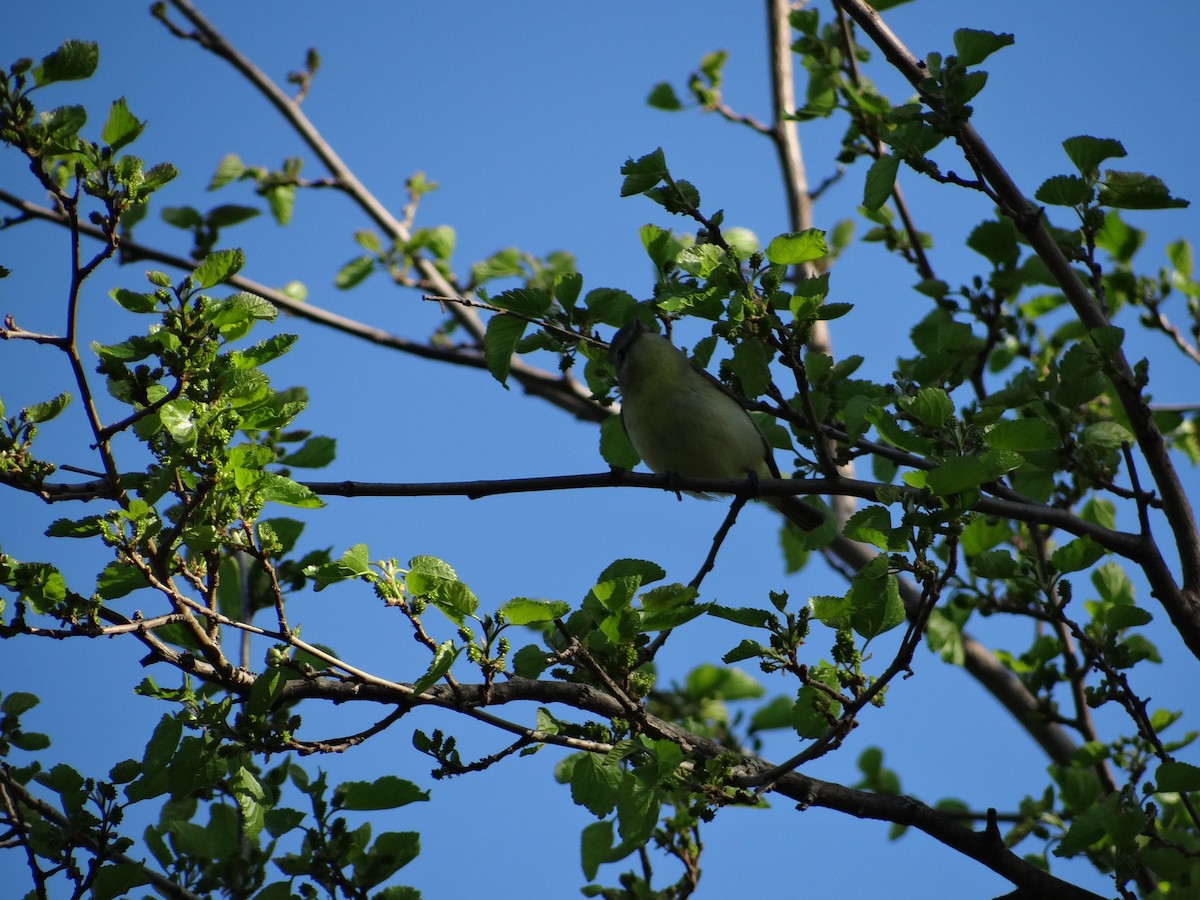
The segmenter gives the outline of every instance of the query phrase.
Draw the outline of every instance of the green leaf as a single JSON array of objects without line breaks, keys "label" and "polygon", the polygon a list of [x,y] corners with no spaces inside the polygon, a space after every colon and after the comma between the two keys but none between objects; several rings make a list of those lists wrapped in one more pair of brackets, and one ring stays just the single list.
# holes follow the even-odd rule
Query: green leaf
[{"label": "green leaf", "polygon": [[818,738],[830,728],[830,716],[836,717],[840,709],[840,705],[835,703],[826,693],[810,685],[805,685],[799,689],[795,703],[793,704],[791,725],[798,735],[805,738]]},{"label": "green leaf", "polygon": [[672,583],[658,586],[644,592],[640,597],[640,601],[644,610],[650,613],[663,613],[683,607],[691,606],[699,594],[696,589],[690,586],[678,583]]},{"label": "green leaf", "polygon": [[751,676],[737,668],[716,666],[710,663],[702,663],[688,673],[685,681],[686,695],[697,700],[717,699],[729,701],[760,698],[764,693],[764,688]]},{"label": "green leaf", "polygon": [[246,706],[247,713],[256,716],[263,716],[268,713],[286,685],[288,678],[288,672],[276,666],[271,666],[266,669],[254,679]]},{"label": "green leaf", "polygon": [[629,842],[613,847],[613,823],[609,821],[598,821],[590,824],[584,828],[581,834],[581,864],[585,877],[590,880],[595,878],[601,864],[619,861],[631,853],[636,848]]},{"label": "green leaf", "polygon": [[462,625],[466,617],[474,615],[479,600],[458,578],[452,567],[441,560],[430,556],[417,556],[409,561],[409,570],[405,577],[405,585],[410,594],[424,598],[432,603],[457,625]]},{"label": "green leaf", "polygon": [[765,345],[760,340],[745,340],[735,346],[732,359],[728,363],[728,367],[737,377],[742,393],[749,397],[757,397],[766,391],[771,379],[769,367],[770,359]]},{"label": "green leaf", "polygon": [[708,279],[713,273],[727,264],[727,257],[722,249],[715,245],[706,243],[694,245],[682,249],[677,255],[675,261],[678,266],[686,272],[700,279]]},{"label": "green leaf", "polygon": [[259,342],[246,350],[232,351],[229,357],[230,361],[238,368],[249,368],[258,367],[280,357],[289,351],[292,346],[298,339],[298,335],[292,334],[276,334]]},{"label": "green leaf", "polygon": [[267,799],[265,790],[251,771],[244,766],[240,766],[231,776],[228,782],[229,787],[238,805],[240,813],[239,825],[251,841],[261,833],[264,822],[264,803]]},{"label": "green leaf", "polygon": [[1036,418],[1000,421],[985,433],[984,437],[986,442],[991,449],[1024,452],[1058,449],[1062,447],[1062,439],[1056,427],[1047,420]]},{"label": "green leaf", "polygon": [[577,303],[583,284],[583,277],[577,272],[568,272],[558,276],[555,280],[552,294],[562,307],[568,310],[573,310]]},{"label": "green leaf", "polygon": [[52,420],[62,412],[71,400],[71,394],[63,392],[50,400],[34,404],[28,407],[23,408],[21,412],[21,418],[30,423],[39,424]]},{"label": "green leaf", "polygon": [[42,733],[26,731],[22,730],[14,734],[10,734],[8,738],[15,748],[32,753],[39,752],[48,748],[51,744],[50,737]]},{"label": "green leaf", "polygon": [[192,402],[184,397],[172,401],[159,408],[157,415],[163,426],[175,441],[184,446],[191,446],[195,444],[198,436],[196,423],[192,415],[194,407]]},{"label": "green leaf", "polygon": [[761,657],[767,654],[767,650],[760,643],[744,638],[736,647],[726,653],[721,657],[722,661],[728,664]]},{"label": "green leaf", "polygon": [[229,226],[254,218],[260,214],[260,210],[254,207],[241,205],[225,204],[213,208],[206,214],[206,221],[212,227],[217,228]]},{"label": "green leaf", "polygon": [[970,29],[957,29],[953,36],[956,53],[961,64],[968,67],[977,65],[993,53],[1002,48],[1014,44],[1014,35],[1004,33],[998,34],[987,31]]},{"label": "green leaf", "polygon": [[273,472],[262,472],[256,487],[259,496],[263,502],[273,502],[305,509],[317,509],[325,506],[325,502],[309,488],[291,479]]},{"label": "green leaf", "polygon": [[1005,579],[1013,577],[1018,572],[1018,566],[1016,561],[1007,549],[997,549],[982,552],[968,557],[968,567],[971,572],[979,577],[989,579]]},{"label": "green leaf", "polygon": [[880,157],[873,162],[867,172],[864,187],[863,206],[870,210],[877,210],[888,202],[894,189],[900,160],[898,156],[889,154]]},{"label": "green leaf", "polygon": [[1135,594],[1133,585],[1122,566],[1118,563],[1111,561],[1098,566],[1091,576],[1091,581],[1096,588],[1101,599],[1107,603],[1126,605],[1134,604]]},{"label": "green leaf", "polygon": [[767,246],[765,255],[772,264],[781,265],[794,265],[819,259],[828,254],[828,248],[823,231],[814,228],[799,232],[787,233],[774,237]]},{"label": "green leaf", "polygon": [[229,249],[210,252],[192,274],[193,284],[200,290],[204,290],[225,282],[234,275],[244,266],[245,258],[243,251],[239,249]]},{"label": "green leaf", "polygon": [[[38,614],[49,612],[67,597],[66,583],[61,573],[50,564],[42,563],[21,563],[16,566],[15,570],[7,573],[6,585],[19,589],[19,599],[29,603]],[[5,566],[0,565],[0,573]],[[0,557],[0,562],[4,561],[4,557]]]},{"label": "green leaf", "polygon": [[610,415],[601,422],[600,433],[600,453],[605,462],[614,468],[629,471],[641,460],[629,441],[620,416]]},{"label": "green leaf", "polygon": [[54,51],[43,58],[41,64],[32,71],[35,84],[42,86],[58,81],[65,81],[85,79],[91,76],[98,66],[99,52],[98,43],[74,40],[67,40]]},{"label": "green leaf", "polygon": [[[267,831],[271,836],[277,838],[298,827],[305,820],[305,814],[298,810],[276,807],[266,812],[264,819],[264,824]],[[284,900],[292,900],[289,892],[285,894]],[[256,899],[262,896],[258,894]]]},{"label": "green leaf", "polygon": [[855,607],[849,623],[854,631],[868,640],[893,629],[905,620],[905,610],[899,591],[899,581],[893,574],[853,583],[847,595]]},{"label": "green leaf", "polygon": [[1107,251],[1117,262],[1129,262],[1143,243],[1146,232],[1131,227],[1121,219],[1117,210],[1109,209],[1104,218],[1104,224],[1096,236],[1096,245]]},{"label": "green leaf", "polygon": [[1053,399],[1064,406],[1073,408],[1094,398],[1105,390],[1110,382],[1099,369],[1099,362],[1093,349],[1082,343],[1076,343],[1069,347],[1059,360],[1059,381],[1053,392]]},{"label": "green leaf", "polygon": [[844,536],[848,539],[870,544],[881,550],[889,549],[892,525],[889,511],[885,507],[872,505],[858,511],[847,521],[844,530]]},{"label": "green leaf", "polygon": [[1137,627],[1147,624],[1153,620],[1153,616],[1147,611],[1138,607],[1129,605],[1116,605],[1108,608],[1105,613],[1104,620],[1108,629],[1112,631],[1119,631],[1129,628]]},{"label": "green leaf", "polygon": [[244,333],[248,324],[256,320],[273,321],[278,315],[278,309],[270,302],[256,294],[244,291],[240,291],[225,298],[211,301],[204,306],[202,311],[204,318],[226,335]]},{"label": "green leaf", "polygon": [[[161,187],[175,178],[179,172],[171,163],[160,163],[145,171],[143,175],[143,181],[140,192],[143,197]],[[127,221],[123,217],[121,222]]]},{"label": "green leaf", "polygon": [[932,611],[926,626],[925,637],[929,648],[940,655],[942,660],[953,665],[962,666],[965,661],[965,652],[961,627],[942,609],[937,608]]},{"label": "green leaf", "polygon": [[514,673],[520,677],[534,679],[540,676],[550,664],[546,650],[534,644],[530,644],[523,647],[511,656],[511,662]]},{"label": "green leaf", "polygon": [[597,322],[608,325],[619,326],[629,321],[637,304],[637,300],[626,291],[610,288],[596,288],[588,292],[584,299],[584,304],[587,309],[588,317]]},{"label": "green leaf", "polygon": [[621,558],[612,562],[602,571],[597,580],[598,583],[624,578],[635,578],[640,586],[662,580],[666,575],[665,569],[652,561],[630,558]]},{"label": "green leaf", "polygon": [[1118,158],[1126,156],[1126,151],[1119,141],[1088,136],[1076,136],[1065,140],[1062,145],[1068,156],[1084,178],[1094,178],[1101,163],[1110,158]]},{"label": "green leaf", "polygon": [[330,561],[317,565],[305,566],[304,574],[315,581],[314,590],[319,591],[332,584],[345,580],[367,576],[372,571],[367,544],[357,544],[348,549],[338,560]]},{"label": "green leaf", "polygon": [[923,454],[931,451],[933,446],[931,441],[903,429],[890,411],[877,406],[871,406],[864,414],[864,418],[874,426],[883,441],[906,451]]},{"label": "green leaf", "polygon": [[641,779],[627,774],[622,780],[618,789],[617,805],[618,833],[626,843],[640,846],[649,839],[658,821],[661,804],[653,787],[644,783]]},{"label": "green leaf", "polygon": [[161,210],[161,217],[166,223],[181,229],[190,230],[203,225],[203,218],[197,209],[189,206],[183,207],[166,207]]},{"label": "green leaf", "polygon": [[15,691],[6,695],[0,703],[0,712],[12,716],[19,716],[35,707],[40,703],[40,699],[32,693]]},{"label": "green leaf", "polygon": [[682,109],[682,104],[672,86],[666,82],[660,82],[653,87],[647,99],[647,104],[654,108],[666,111],[676,111]]},{"label": "green leaf", "polygon": [[139,120],[130,113],[127,107],[125,98],[121,98],[112,103],[109,115],[101,134],[101,139],[115,151],[127,145],[137,138],[143,130],[145,123]]},{"label": "green leaf", "polygon": [[714,604],[706,608],[707,613],[715,617],[748,627],[767,628],[776,620],[775,616],[766,610],[749,607],[727,607]]},{"label": "green leaf", "polygon": [[1133,435],[1125,426],[1113,421],[1095,423],[1086,427],[1081,436],[1081,443],[1086,448],[1099,451],[1108,451],[1120,449],[1124,444],[1132,445],[1135,440]]},{"label": "green leaf", "polygon": [[1200,766],[1182,762],[1168,760],[1159,765],[1155,778],[1156,787],[1158,791],[1188,792],[1200,791]]},{"label": "green leaf", "polygon": [[115,288],[110,291],[110,296],[123,308],[130,312],[142,314],[155,312],[157,308],[157,298],[152,294],[148,294],[131,291],[121,288]]},{"label": "green leaf", "polygon": [[393,775],[385,775],[371,782],[363,781],[346,782],[339,785],[334,791],[334,803],[339,809],[366,811],[398,808],[414,802],[427,801],[430,795],[413,783]]},{"label": "green leaf", "polygon": [[235,154],[228,154],[220,160],[207,189],[212,191],[224,186],[239,178],[246,171],[246,167],[240,158]]},{"label": "green leaf", "polygon": [[750,717],[749,726],[750,733],[791,727],[792,718],[793,702],[784,696],[777,696],[755,710]]},{"label": "green leaf", "polygon": [[926,473],[926,485],[936,494],[944,497],[977,487],[1000,477],[1021,464],[1023,458],[1011,451],[1003,450],[989,450],[976,456],[954,458],[940,464],[934,469]]},{"label": "green leaf", "polygon": [[97,575],[96,584],[96,591],[100,597],[106,600],[113,600],[127,595],[136,590],[148,587],[149,583],[141,571],[126,563],[114,561],[107,564],[103,570]]},{"label": "green leaf", "polygon": [[438,681],[449,672],[462,650],[456,647],[453,641],[447,640],[438,645],[426,673],[413,683],[413,691],[417,694],[422,693]]},{"label": "green leaf", "polygon": [[285,465],[306,468],[319,468],[329,465],[335,459],[336,439],[324,436],[315,436],[310,438],[298,449],[284,456],[279,462]]},{"label": "green leaf", "polygon": [[287,225],[291,220],[294,208],[297,185],[289,184],[272,185],[267,191],[265,195],[273,216],[277,223],[281,225]]},{"label": "green leaf", "polygon": [[1098,203],[1103,206],[1119,208],[1147,210],[1173,208],[1183,208],[1189,206],[1189,201],[1171,196],[1169,189],[1164,182],[1156,176],[1134,172],[1110,171],[1106,172],[1099,191]]},{"label": "green leaf", "polygon": [[97,871],[89,893],[92,900],[111,900],[115,898],[129,896],[133,887],[149,884],[149,878],[145,868],[140,864],[131,862],[105,864]]},{"label": "green leaf", "polygon": [[487,281],[500,278],[520,276],[523,272],[520,250],[510,247],[498,251],[483,261],[472,266],[471,271],[471,279],[477,284],[482,284]]},{"label": "green leaf", "polygon": [[1017,231],[1014,224],[1008,219],[984,221],[974,228],[967,239],[967,246],[986,258],[996,267],[1011,267],[1017,264],[1020,254]]},{"label": "green leaf", "polygon": [[1092,199],[1092,187],[1082,178],[1072,175],[1052,176],[1042,183],[1035,193],[1035,199],[1046,204],[1070,207],[1082,206],[1089,203]]},{"label": "green leaf", "polygon": [[592,754],[585,754],[576,758],[570,777],[571,796],[576,805],[584,806],[594,815],[600,817],[608,815],[616,805],[618,789],[621,783],[622,773],[620,768],[614,760]]},{"label": "green leaf", "polygon": [[1194,262],[1192,248],[1189,241],[1182,239],[1168,244],[1166,248],[1166,254],[1170,263],[1177,273],[1185,279],[1191,279],[1194,268]]},{"label": "green leaf", "polygon": [[720,86],[722,79],[722,70],[728,58],[728,51],[721,50],[708,53],[701,59],[700,69],[707,81],[714,87]]},{"label": "green leaf", "polygon": [[449,260],[453,253],[456,243],[456,232],[452,227],[445,225],[429,228],[418,228],[413,233],[409,249],[427,248],[436,260]]},{"label": "green leaf", "polygon": [[528,324],[524,319],[511,315],[499,314],[491,317],[488,321],[484,344],[484,357],[489,371],[496,380],[507,388],[507,380],[511,367],[513,353]]},{"label": "green leaf", "polygon": [[659,185],[669,175],[662,148],[656,150],[636,160],[628,159],[619,172],[625,176],[619,196],[625,197],[643,193]]},{"label": "green leaf", "polygon": [[1050,561],[1061,574],[1084,570],[1088,568],[1100,560],[1106,553],[1104,548],[1089,537],[1085,536],[1071,540],[1066,544],[1055,549],[1051,555]]},{"label": "green leaf", "polygon": [[902,396],[897,399],[897,404],[901,409],[921,422],[935,428],[941,428],[954,413],[954,405],[947,393],[940,388],[921,388],[915,396]]},{"label": "green leaf", "polygon": [[[420,836],[418,832],[386,832],[379,835],[363,857],[354,861],[354,880],[355,884],[368,889],[380,884],[419,855]],[[376,895],[380,900],[384,900],[389,891],[385,891],[380,895]]]},{"label": "green leaf", "polygon": [[670,183],[644,192],[647,197],[663,206],[668,212],[685,215],[699,209],[701,203],[699,191],[693,184],[685,180],[677,180]]},{"label": "green leaf", "polygon": [[544,315],[552,305],[552,298],[550,292],[541,288],[523,287],[504,291],[489,298],[492,305],[501,309],[521,314],[530,317],[538,317]]},{"label": "green leaf", "polygon": [[62,153],[73,149],[78,133],[87,122],[87,113],[83,106],[68,105],[39,114],[37,122],[39,127],[34,133],[35,139],[40,136],[45,145],[47,153]]},{"label": "green leaf", "polygon": [[363,281],[374,269],[376,260],[374,256],[364,255],[348,261],[336,274],[334,280],[335,287],[344,290],[352,288]]},{"label": "green leaf", "polygon": [[145,748],[142,760],[143,770],[147,773],[166,769],[178,746],[182,736],[182,722],[173,716],[164,716],[155,728]]},{"label": "green leaf", "polygon": [[521,597],[517,597],[509,600],[497,610],[497,615],[502,615],[513,625],[527,625],[553,621],[557,618],[561,618],[570,612],[570,605],[563,601],[538,600]]}]

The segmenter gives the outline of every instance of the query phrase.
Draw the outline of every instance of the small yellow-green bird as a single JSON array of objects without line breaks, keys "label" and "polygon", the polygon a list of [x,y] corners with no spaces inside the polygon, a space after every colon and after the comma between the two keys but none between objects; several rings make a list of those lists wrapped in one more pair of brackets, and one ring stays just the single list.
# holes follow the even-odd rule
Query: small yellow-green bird
[{"label": "small yellow-green bird", "polygon": [[[713,378],[693,364],[687,355],[636,318],[616,333],[609,348],[622,398],[622,422],[631,444],[652,472],[696,477],[781,477],[769,443],[742,405]],[[762,498],[801,529],[812,530],[824,523],[824,514],[790,495]]]}]

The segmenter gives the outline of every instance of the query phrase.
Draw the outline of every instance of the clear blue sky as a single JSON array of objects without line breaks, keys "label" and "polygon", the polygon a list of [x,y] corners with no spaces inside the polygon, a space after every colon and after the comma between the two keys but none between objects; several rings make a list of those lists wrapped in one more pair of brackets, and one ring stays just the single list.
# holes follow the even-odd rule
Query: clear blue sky
[{"label": "clear blue sky", "polygon": [[[644,97],[660,79],[682,85],[704,52],[727,49],[726,99],[737,110],[769,117],[762,6],[714,2],[563,4],[221,2],[200,4],[217,27],[279,83],[315,44],[324,63],[304,109],[367,186],[398,212],[406,176],[420,169],[443,187],[423,201],[417,224],[457,228],[456,271],[504,246],[574,252],[587,287],[611,286],[647,297],[652,275],[636,234],[641,224],[677,225],[644,198],[619,199],[621,162],[662,145],[674,173],[700,186],[705,206],[766,239],[788,228],[772,149],[749,131],[692,113],[665,114],[645,107]],[[1088,3],[919,0],[884,16],[913,52],[952,51],[951,34],[959,26],[1013,32],[1017,43],[987,61],[990,83],[976,101],[976,125],[1027,192],[1069,166],[1060,141],[1076,134],[1118,138],[1130,153],[1116,167],[1158,174],[1178,196],[1200,201],[1196,127],[1185,100],[1197,76],[1193,44],[1200,13],[1178,4],[1163,17],[1109,0]],[[460,480],[600,470],[595,430],[480,374],[407,358],[291,319],[277,326],[302,335],[298,348],[269,369],[275,385],[306,384],[312,399],[302,425],[339,439],[338,461],[317,478],[391,481]],[[629,556],[660,561],[674,581],[690,580],[725,509],[648,492],[610,491],[468,500],[335,500],[308,521],[302,546],[342,548],[366,541],[374,557],[432,554],[450,561],[490,610],[517,594],[577,601],[611,559]],[[57,86],[41,103],[87,103],[97,132],[109,102],[121,95],[149,128],[133,149],[150,163],[170,159],[182,172],[156,205],[256,202],[244,185],[201,196],[217,161],[229,151],[262,166],[303,154],[310,178],[324,175],[274,112],[221,62],[168,36],[139,3],[67,2],[12,5],[0,36],[0,63],[47,53],[68,37],[100,41],[102,69],[90,83]],[[424,851],[403,875],[432,899],[496,888],[500,896],[572,897],[581,883],[577,832],[591,820],[550,777],[557,750],[505,762],[489,773],[433,785],[434,802],[375,819],[375,830],[420,829]],[[816,809],[800,814],[785,802],[768,811],[726,810],[706,830],[702,898],[764,894],[871,897],[993,896],[1007,883],[916,833],[889,844],[885,828]],[[1044,758],[969,677],[920,651],[913,678],[892,687],[886,708],[868,712],[843,751],[806,771],[853,784],[857,755],[869,745],[883,745],[907,792],[931,803],[945,796],[1004,809],[1044,784]],[[29,640],[0,643],[0,691],[32,690],[44,697],[27,726],[50,733],[61,756],[92,776],[140,750],[165,706],[129,694],[143,673],[132,641],[47,643]],[[292,226],[281,231],[266,216],[231,231],[222,243],[245,248],[248,276],[270,285],[304,281],[312,303],[419,340],[437,324],[438,311],[376,277],[347,295],[332,288],[333,273],[360,251],[350,235],[370,223],[336,194],[303,194]],[[910,324],[927,311],[908,270],[870,246],[856,244],[833,273],[833,298],[857,306],[832,332],[837,355],[864,354],[867,376],[887,380]],[[388,677],[411,681],[427,664],[401,625],[362,588],[299,596],[289,614],[305,635]],[[746,512],[705,584],[705,595],[733,605],[759,605],[772,588],[802,596],[840,592],[838,579],[820,569],[784,576],[768,511]],[[0,231],[0,262],[15,273],[0,284],[0,310],[33,331],[62,330],[66,235],[45,225]],[[408,744],[412,727],[457,731],[465,758],[494,752],[503,738],[424,713],[344,756],[316,760],[338,780],[399,774],[427,784],[427,764]],[[988,212],[985,204],[905,174],[902,179],[920,228],[936,235],[931,259],[941,279],[957,285],[982,269],[962,239]],[[55,559],[70,551],[80,591],[103,555],[83,546],[58,547],[40,536],[50,520],[84,513],[4,493],[0,548],[21,559]],[[0,345],[0,394],[10,411],[62,391],[69,373],[52,351],[10,341]],[[121,316],[106,291],[141,284],[141,265],[104,268],[87,288],[82,325],[90,339],[119,340],[145,323]],[[1181,706],[1200,672],[1171,631],[1153,631],[1171,665],[1137,686],[1162,706]],[[715,622],[668,646],[661,677],[670,682],[737,642]],[[1195,401],[1196,375],[1162,340],[1145,344],[1156,400]],[[1146,267],[1157,268],[1165,241],[1200,237],[1200,206],[1128,218],[1149,231]],[[76,407],[43,430],[46,456],[89,467]],[[306,738],[348,734],[371,722],[377,710],[304,710]],[[820,228],[852,214],[861,192],[861,167],[830,190],[816,209]],[[840,122],[802,131],[812,181],[824,179]],[[0,154],[0,185],[31,198],[39,195],[12,151]],[[974,622],[974,633],[991,646],[1020,646],[1026,631],[1001,621]],[[187,252],[184,233],[147,220],[138,239]],[[898,100],[910,93],[875,59],[867,73]],[[22,868],[16,853],[0,853],[0,884]],[[795,752],[795,742],[776,736],[766,754],[780,760]],[[891,634],[874,650],[882,669],[898,638]],[[790,683],[766,682],[770,693],[790,693]],[[530,708],[503,712],[532,723]]]}]

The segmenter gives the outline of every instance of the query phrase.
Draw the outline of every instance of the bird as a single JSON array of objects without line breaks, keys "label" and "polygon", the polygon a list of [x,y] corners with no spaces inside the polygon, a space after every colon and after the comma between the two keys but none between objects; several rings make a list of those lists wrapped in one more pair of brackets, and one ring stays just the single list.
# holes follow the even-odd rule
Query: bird
[{"label": "bird", "polygon": [[[621,418],[627,436],[636,452],[653,472],[688,477],[781,477],[769,443],[745,408],[719,383],[665,337],[649,329],[639,318],[618,329],[609,346],[622,401]],[[811,531],[825,523],[824,514],[793,496],[774,496],[761,498],[801,529]]]}]

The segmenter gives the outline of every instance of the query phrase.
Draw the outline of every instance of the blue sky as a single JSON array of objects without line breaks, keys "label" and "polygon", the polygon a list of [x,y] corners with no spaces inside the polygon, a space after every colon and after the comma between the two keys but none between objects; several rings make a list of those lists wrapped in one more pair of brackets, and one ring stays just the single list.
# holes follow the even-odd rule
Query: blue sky
[{"label": "blue sky", "polygon": [[[747,130],[693,112],[665,114],[644,105],[651,86],[664,79],[681,86],[705,52],[727,49],[726,100],[738,111],[769,117],[762,8],[716,3],[347,4],[222,1],[201,7],[230,40],[280,83],[315,44],[324,64],[303,109],[370,189],[398,212],[407,175],[420,170],[442,187],[422,202],[417,225],[457,228],[456,271],[504,246],[574,252],[587,289],[606,285],[648,297],[652,274],[636,233],[643,223],[682,227],[644,198],[619,198],[620,164],[662,145],[674,173],[699,185],[706,207],[768,239],[788,227],[772,148]],[[1026,192],[1070,167],[1060,141],[1076,134],[1118,138],[1130,154],[1115,167],[1159,174],[1177,196],[1200,200],[1195,125],[1184,100],[1197,75],[1193,45],[1200,13],[1172,5],[1169,20],[1115,2],[1026,4],[919,0],[884,16],[913,52],[950,51],[956,27],[1013,32],[1017,42],[987,61],[990,84],[975,101],[977,127]],[[409,481],[463,480],[600,471],[596,431],[481,374],[411,359],[290,319],[276,327],[302,335],[297,349],[268,370],[276,386],[305,383],[312,399],[302,425],[338,439],[338,460],[318,478]],[[450,561],[490,610],[517,594],[577,601],[608,562],[626,556],[658,560],[674,581],[690,580],[725,507],[640,491],[595,491],[486,499],[334,500],[320,514],[306,514],[305,549],[368,543],[373,557],[431,554]],[[51,17],[28,3],[8,12],[0,40],[0,63],[43,55],[71,36],[101,42],[101,69],[93,81],[46,91],[42,104],[85,102],[98,132],[109,102],[121,95],[149,128],[133,149],[150,163],[170,159],[182,173],[155,201],[162,205],[256,202],[244,184],[201,196],[216,163],[227,152],[264,166],[303,154],[310,178],[324,175],[275,113],[223,63],[170,37],[139,3],[98,4],[65,0]],[[853,897],[989,896],[1006,890],[1004,881],[917,833],[889,844],[884,826],[778,802],[771,811],[726,810],[706,831],[702,897],[781,891]],[[573,896],[581,883],[577,833],[591,819],[550,776],[559,752],[549,749],[530,760],[509,760],[488,774],[434,784],[434,799],[375,826],[423,831],[423,853],[403,874],[432,898],[504,883],[530,897]],[[1045,759],[966,675],[921,650],[913,678],[893,686],[885,709],[869,711],[843,751],[806,771],[853,784],[855,758],[867,746],[882,745],[906,792],[932,803],[945,795],[1004,809],[1044,784]],[[95,776],[140,750],[164,707],[128,692],[142,676],[140,652],[126,641],[48,643],[29,640],[0,644],[0,691],[33,690],[44,697],[27,726],[50,733],[62,757]],[[351,234],[370,223],[333,191],[301,195],[293,226],[280,230],[266,215],[228,233],[222,243],[247,250],[247,276],[270,285],[304,281],[312,303],[419,340],[436,326],[439,311],[375,277],[350,294],[333,289],[332,275],[359,250]],[[866,376],[887,380],[910,326],[927,311],[910,271],[869,245],[855,244],[834,271],[832,299],[856,304],[832,331],[836,355],[864,354]],[[365,589],[334,590],[298,597],[290,614],[305,633],[387,677],[411,680],[426,664],[401,626]],[[746,511],[705,585],[706,596],[733,605],[759,605],[771,589],[799,596],[840,592],[838,579],[816,566],[796,578],[784,575],[768,511]],[[30,330],[61,331],[67,241],[51,227],[29,225],[0,232],[0,262],[15,272],[0,284],[0,309]],[[990,212],[984,201],[902,174],[918,226],[936,236],[931,259],[940,277],[956,286],[983,269],[962,238]],[[466,757],[495,752],[502,740],[476,728],[424,714],[344,756],[315,761],[337,780],[400,774],[426,784],[428,767],[408,743],[412,727],[457,731]],[[105,556],[91,547],[53,545],[40,535],[50,520],[83,513],[5,494],[0,549],[22,559],[59,559],[67,551],[81,591]],[[10,411],[62,391],[68,370],[50,349],[0,343],[0,394]],[[143,283],[137,266],[104,268],[87,287],[81,325],[89,339],[118,340],[145,324],[120,314],[106,291]],[[1137,686],[1160,706],[1181,706],[1200,672],[1173,632],[1156,624],[1151,631],[1170,663]],[[1154,396],[1165,403],[1196,400],[1197,375],[1164,340],[1149,340],[1133,355],[1149,355]],[[671,682],[741,639],[711,622],[664,656],[662,678]],[[1148,231],[1144,267],[1157,269],[1165,241],[1200,236],[1197,208],[1127,217]],[[87,468],[77,405],[43,431],[44,455]],[[307,738],[351,733],[376,718],[374,709],[305,709]],[[854,214],[864,171],[858,167],[827,192],[816,209],[819,228]],[[840,126],[817,123],[801,133],[812,181],[826,178]],[[1024,625],[974,621],[973,632],[992,647],[1022,646]],[[0,154],[0,186],[31,198],[39,195],[12,151]],[[138,239],[186,253],[187,236],[152,219],[139,226]],[[909,93],[876,57],[866,72],[897,101]],[[899,637],[893,633],[872,647],[882,670]],[[782,760],[796,750],[782,735],[768,744],[767,755]],[[0,883],[21,867],[11,852],[0,856]],[[783,680],[765,683],[771,694],[792,691]],[[531,709],[503,711],[531,723]]]}]

